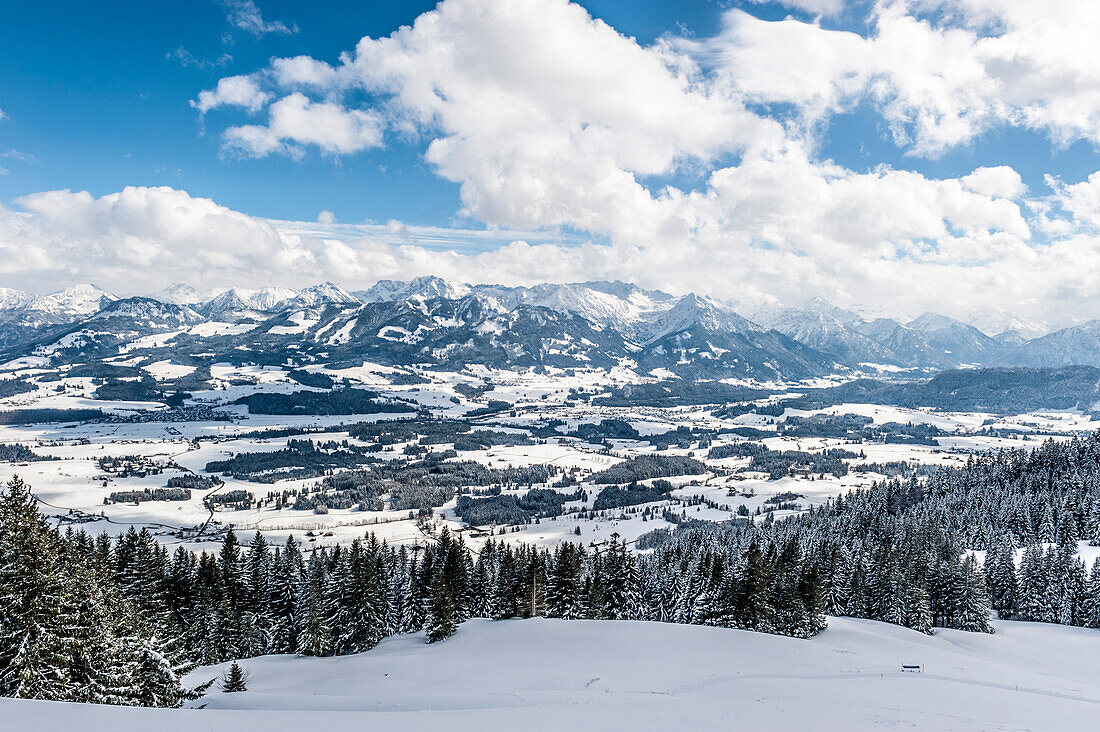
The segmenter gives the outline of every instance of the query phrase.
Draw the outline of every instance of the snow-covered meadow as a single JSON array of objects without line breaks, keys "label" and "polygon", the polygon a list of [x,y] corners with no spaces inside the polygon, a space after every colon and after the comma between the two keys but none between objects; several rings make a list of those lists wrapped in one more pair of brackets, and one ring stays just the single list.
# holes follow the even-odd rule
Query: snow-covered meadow
[{"label": "snow-covered meadow", "polygon": [[[728,629],[629,621],[472,620],[445,642],[427,646],[421,634],[392,637],[368,653],[337,658],[263,657],[244,660],[248,691],[229,695],[215,688],[192,709],[170,710],[106,707],[0,699],[0,716],[19,730],[81,729],[90,732],[233,730],[245,732],[322,726],[325,730],[650,729],[731,730],[1091,730],[1100,711],[1100,672],[1093,660],[1100,652],[1100,632],[1034,623],[997,622],[995,635],[939,630],[932,636],[874,621],[830,617],[829,628],[809,641]],[[196,669],[187,680],[194,683],[220,675],[223,666]],[[902,671],[904,665],[920,665],[921,672]]]}]

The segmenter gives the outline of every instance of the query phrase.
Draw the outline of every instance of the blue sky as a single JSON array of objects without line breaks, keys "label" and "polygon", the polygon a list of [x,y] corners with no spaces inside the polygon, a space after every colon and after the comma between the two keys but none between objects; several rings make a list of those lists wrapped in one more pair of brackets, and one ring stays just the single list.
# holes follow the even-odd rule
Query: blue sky
[{"label": "blue sky", "polygon": [[909,313],[932,307],[963,316],[976,307],[1014,309],[1044,321],[1080,320],[1099,300],[1100,235],[1100,103],[1100,10],[1086,3],[1009,0],[822,0],[639,2],[616,0],[447,0],[443,3],[223,0],[172,3],[0,0],[0,255],[0,284],[41,290],[92,279],[119,290],[146,276],[149,288],[182,278],[209,286],[307,283],[330,278],[354,288],[379,278],[433,274],[508,282],[616,277],[675,291],[695,290],[752,305],[822,295],[840,303]]},{"label": "blue sky", "polygon": [[[87,0],[52,1],[43,3],[0,2],[0,98],[9,120],[0,128],[0,146],[35,156],[33,162],[9,160],[1,164],[11,172],[0,178],[0,197],[7,199],[35,191],[68,188],[102,194],[130,185],[169,185],[214,198],[234,208],[260,216],[313,219],[324,208],[350,220],[398,218],[437,224],[446,223],[457,207],[454,186],[439,181],[420,161],[417,147],[393,146],[382,153],[343,159],[337,165],[314,156],[299,164],[283,158],[249,161],[222,160],[218,135],[204,135],[202,122],[187,102],[222,76],[263,65],[270,57],[303,54],[332,59],[366,35],[385,35],[435,4],[410,2],[335,2],[320,0],[307,4],[288,2],[262,2],[264,17],[298,26],[297,34],[268,33],[259,38],[228,23],[225,6],[216,0],[194,0],[184,3],[152,3],[121,0],[98,4]],[[181,48],[205,65],[183,62],[173,54]],[[217,63],[224,53],[233,60]]]}]

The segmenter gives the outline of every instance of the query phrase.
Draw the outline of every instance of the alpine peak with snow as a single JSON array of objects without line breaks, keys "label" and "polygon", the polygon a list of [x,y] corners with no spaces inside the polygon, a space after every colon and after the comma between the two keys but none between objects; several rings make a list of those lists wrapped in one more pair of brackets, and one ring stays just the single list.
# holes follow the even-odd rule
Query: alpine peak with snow
[{"label": "alpine peak with snow", "polygon": [[18,730],[268,729],[290,725],[334,729],[1093,730],[1100,704],[1100,334],[1100,11],[1094,2],[1005,0],[445,0],[415,3],[212,0],[169,3],[0,3],[0,718]]}]

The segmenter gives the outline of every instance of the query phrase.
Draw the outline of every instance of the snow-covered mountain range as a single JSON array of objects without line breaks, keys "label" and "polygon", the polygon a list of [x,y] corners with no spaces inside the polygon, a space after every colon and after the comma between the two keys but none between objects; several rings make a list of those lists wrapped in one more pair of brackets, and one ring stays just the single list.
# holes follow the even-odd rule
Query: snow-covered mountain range
[{"label": "snow-covered mountain range", "polygon": [[10,346],[32,337],[44,329],[73,322],[93,315],[107,305],[120,298],[91,284],[80,284],[50,294],[38,296],[18,290],[0,287],[0,347]]},{"label": "snow-covered mountain range", "polygon": [[[1100,325],[1094,322],[1044,334],[1042,327],[1000,311],[975,311],[974,318],[988,329],[931,312],[904,322],[884,317],[870,318],[817,297],[801,305],[747,310],[748,318],[727,303],[694,294],[674,295],[621,282],[547,283],[526,287],[460,284],[429,276],[407,281],[382,280],[367,290],[350,293],[330,282],[298,290],[278,287],[205,291],[180,283],[149,297],[122,299],[93,285],[80,285],[45,296],[0,288],[0,346],[7,356],[49,352],[53,358],[108,357],[131,340],[172,330],[172,338],[157,340],[166,351],[215,352],[222,356],[275,362],[370,359],[394,363],[589,366],[623,366],[643,372],[686,377],[804,378],[867,368],[938,369],[972,366],[1100,365]],[[990,324],[1007,326],[1005,331],[989,334]],[[204,327],[211,322],[233,327]]]}]

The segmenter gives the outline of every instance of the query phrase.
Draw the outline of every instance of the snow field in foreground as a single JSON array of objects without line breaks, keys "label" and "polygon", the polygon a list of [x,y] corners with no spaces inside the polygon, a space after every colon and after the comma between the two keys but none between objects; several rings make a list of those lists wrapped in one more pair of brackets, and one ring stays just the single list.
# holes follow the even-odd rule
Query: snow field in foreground
[{"label": "snow field in foreground", "polygon": [[[1093,730],[1100,715],[1100,670],[1093,661],[1100,652],[1100,631],[1030,623],[998,622],[995,636],[942,630],[930,637],[896,626],[870,621],[831,617],[828,630],[808,641],[726,629],[639,622],[470,620],[450,640],[428,647],[420,634],[390,638],[368,654],[335,658],[264,657],[240,662],[250,676],[247,693],[231,694],[213,691],[201,701],[204,710],[151,710],[0,700],[0,717],[21,730],[80,729],[85,732],[157,729],[170,731],[321,728],[328,732],[357,729],[418,730],[460,729],[747,730],[852,730],[894,728],[948,730]],[[224,666],[200,669],[188,678],[192,683],[219,675]],[[902,673],[903,664],[922,664],[924,673]]]}]

